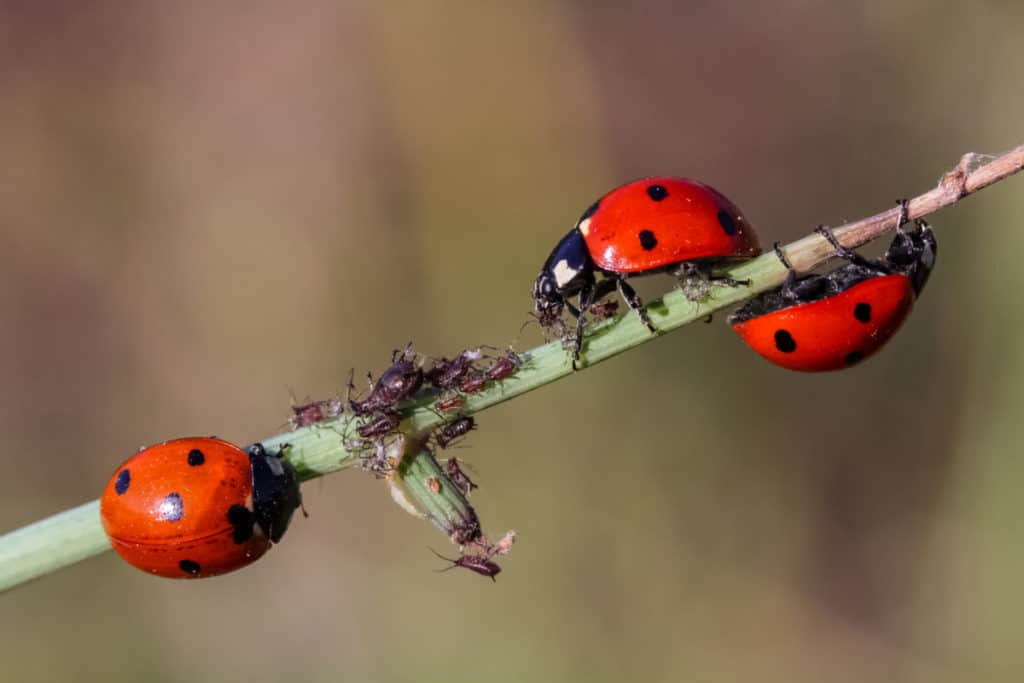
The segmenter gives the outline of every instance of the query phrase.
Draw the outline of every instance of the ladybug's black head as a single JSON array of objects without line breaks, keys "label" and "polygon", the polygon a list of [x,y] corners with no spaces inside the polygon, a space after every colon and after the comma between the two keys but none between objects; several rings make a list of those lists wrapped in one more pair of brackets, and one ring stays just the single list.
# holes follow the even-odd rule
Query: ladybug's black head
[{"label": "ladybug's black head", "polygon": [[532,293],[534,304],[534,313],[540,323],[544,327],[550,327],[559,321],[565,304],[564,298],[559,292],[553,275],[547,271],[542,271],[535,282]]},{"label": "ladybug's black head", "polygon": [[574,228],[557,244],[545,263],[534,285],[533,294],[535,314],[542,326],[547,327],[556,324],[559,320],[567,298],[579,293],[588,283],[592,284],[594,280],[594,266],[583,235],[578,228]]},{"label": "ladybug's black head", "polygon": [[917,219],[915,231],[898,231],[886,253],[884,259],[892,268],[906,274],[911,280],[915,293],[919,295],[927,281],[934,266],[937,253],[937,243],[934,233],[925,221]]},{"label": "ladybug's black head", "polygon": [[297,473],[291,464],[275,456],[268,454],[261,444],[255,444],[248,449],[253,475],[253,505],[257,523],[264,534],[274,543],[280,541],[286,531],[293,513],[302,504]]}]

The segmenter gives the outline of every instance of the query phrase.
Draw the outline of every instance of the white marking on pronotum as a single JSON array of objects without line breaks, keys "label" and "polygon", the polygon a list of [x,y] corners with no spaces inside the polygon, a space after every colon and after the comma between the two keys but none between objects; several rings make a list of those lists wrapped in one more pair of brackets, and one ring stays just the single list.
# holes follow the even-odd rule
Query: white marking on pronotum
[{"label": "white marking on pronotum", "polygon": [[571,267],[565,258],[556,263],[552,270],[558,287],[563,287],[573,279],[580,271]]},{"label": "white marking on pronotum", "polygon": [[589,229],[591,218],[588,217],[580,221],[577,227],[580,232],[585,236],[587,236]]}]

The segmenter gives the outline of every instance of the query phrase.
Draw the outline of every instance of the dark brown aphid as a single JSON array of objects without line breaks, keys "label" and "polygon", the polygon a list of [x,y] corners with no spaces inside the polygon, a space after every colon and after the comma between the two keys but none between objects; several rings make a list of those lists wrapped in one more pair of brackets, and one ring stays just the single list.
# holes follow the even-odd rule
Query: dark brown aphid
[{"label": "dark brown aphid", "polygon": [[445,411],[457,408],[463,404],[465,400],[463,396],[457,394],[440,400],[434,405],[438,411]]},{"label": "dark brown aphid", "polygon": [[359,416],[365,416],[378,412],[391,410],[397,403],[415,393],[423,383],[423,372],[411,359],[411,343],[404,352],[396,351],[392,357],[393,363],[375,383],[368,373],[368,379],[372,388],[369,396],[362,401],[351,400],[351,394],[354,389],[351,374],[348,383],[349,404],[352,412]]},{"label": "dark brown aphid", "polygon": [[495,576],[501,572],[501,567],[487,556],[483,555],[463,555],[456,559],[446,557],[431,549],[432,552],[440,558],[451,563],[451,566],[436,571],[443,572],[458,567],[464,568],[496,581]]},{"label": "dark brown aphid", "polygon": [[520,357],[510,348],[505,356],[495,359],[493,363],[488,367],[485,373],[488,380],[497,381],[506,378],[515,372],[521,365],[522,361]]},{"label": "dark brown aphid", "polygon": [[608,319],[615,315],[619,308],[619,301],[609,298],[593,303],[586,311],[599,320]]},{"label": "dark brown aphid", "polygon": [[466,416],[457,419],[447,424],[439,430],[435,435],[435,439],[439,447],[444,449],[453,441],[463,436],[476,427],[475,420],[472,416]]},{"label": "dark brown aphid", "polygon": [[478,487],[468,476],[460,466],[458,459],[454,458],[450,458],[445,462],[444,467],[445,473],[449,479],[464,495],[468,495],[472,491]]},{"label": "dark brown aphid", "polygon": [[473,363],[482,357],[482,349],[467,349],[453,359],[441,358],[433,360],[431,369],[425,373],[426,380],[434,386],[440,389],[451,389],[456,387],[462,379],[474,367]]},{"label": "dark brown aphid", "polygon": [[356,430],[360,437],[367,438],[379,437],[389,433],[397,428],[401,420],[400,414],[390,411],[385,411],[369,422],[360,426]]}]

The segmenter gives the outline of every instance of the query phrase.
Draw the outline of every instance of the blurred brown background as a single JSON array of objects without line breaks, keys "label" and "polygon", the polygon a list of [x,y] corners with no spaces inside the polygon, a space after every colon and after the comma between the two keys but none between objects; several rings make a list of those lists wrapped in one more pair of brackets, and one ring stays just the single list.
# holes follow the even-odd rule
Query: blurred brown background
[{"label": "blurred brown background", "polygon": [[[275,432],[288,416],[289,394],[325,396],[339,390],[350,367],[379,369],[390,350],[412,338],[426,354],[512,341],[527,315],[531,282],[551,247],[593,199],[619,182],[660,172],[710,181],[741,205],[767,243],[888,208],[897,197],[926,190],[966,151],[999,152],[1022,142],[1024,5],[1017,2],[877,1],[828,3],[594,2],[444,3],[0,3],[0,234],[4,257],[0,286],[0,406],[6,470],[0,482],[0,532],[96,497],[115,466],[139,446],[182,435],[213,433],[245,443]],[[1024,674],[1020,431],[1024,376],[1020,257],[1024,180],[1017,177],[934,217],[942,244],[939,267],[908,326],[883,353],[855,371],[824,376],[789,374],[755,357],[724,324],[692,326],[593,369],[487,412],[461,452],[481,473],[477,507],[489,529],[517,528],[521,537],[496,586],[467,572],[442,573],[426,546],[449,550],[436,531],[395,508],[379,482],[350,471],[305,486],[309,520],[297,519],[281,547],[244,572],[198,583],[154,580],[107,554],[0,597],[0,658],[7,681],[252,681],[966,681],[1019,679]],[[535,327],[522,335],[520,349],[540,341]]]}]

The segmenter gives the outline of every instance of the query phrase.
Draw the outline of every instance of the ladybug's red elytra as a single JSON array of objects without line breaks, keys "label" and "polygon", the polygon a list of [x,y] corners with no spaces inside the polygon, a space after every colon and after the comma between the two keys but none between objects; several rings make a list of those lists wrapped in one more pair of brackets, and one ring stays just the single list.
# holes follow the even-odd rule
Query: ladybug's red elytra
[{"label": "ladybug's red elytra", "polygon": [[194,437],[169,441],[146,448],[123,463],[114,474],[101,497],[101,521],[115,551],[130,564],[144,571],[168,578],[201,578],[227,573],[255,561],[283,537],[295,509],[302,504],[296,471],[286,461],[268,454],[259,443],[246,450],[218,438]]},{"label": "ladybug's red elytra", "polygon": [[[578,321],[572,362],[575,369],[582,348],[583,316],[593,304],[614,289],[653,333],[654,328],[639,297],[625,279],[660,272],[671,272],[679,277],[697,274],[707,279],[708,265],[725,260],[757,256],[761,251],[756,233],[737,207],[718,191],[697,181],[674,177],[651,177],[625,184],[609,192],[587,209],[570,232],[558,243],[544,264],[533,288],[535,315],[543,327],[560,326],[563,309],[567,309]],[[576,296],[577,306],[567,300]],[[728,284],[738,284],[724,278]]]},{"label": "ladybug's red elytra", "polygon": [[[874,354],[895,334],[907,317],[934,267],[937,245],[934,234],[927,223],[918,219],[915,232],[899,230],[882,260],[869,260],[838,244],[830,231],[818,228],[848,264],[826,275],[811,275],[798,278],[780,250],[775,248],[779,257],[790,271],[782,288],[761,295],[748,302],[729,317],[729,323],[750,347],[767,360],[786,369],[808,372],[832,371],[852,366]],[[905,203],[900,223],[905,220]]]}]

